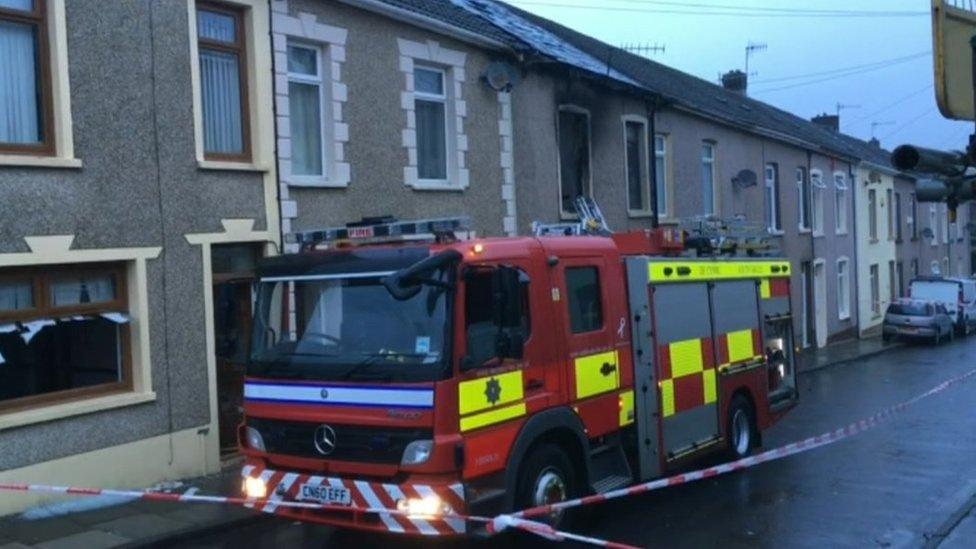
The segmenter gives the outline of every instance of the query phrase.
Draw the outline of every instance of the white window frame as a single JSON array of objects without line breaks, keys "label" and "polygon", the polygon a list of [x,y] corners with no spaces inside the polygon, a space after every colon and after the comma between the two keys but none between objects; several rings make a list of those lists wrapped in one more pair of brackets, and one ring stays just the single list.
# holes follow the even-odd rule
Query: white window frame
[{"label": "white window frame", "polygon": [[[402,145],[406,149],[408,162],[404,169],[404,184],[417,190],[442,191],[463,191],[469,187],[470,172],[466,164],[466,154],[468,150],[468,138],[465,133],[465,120],[467,116],[467,105],[463,97],[463,89],[466,78],[465,65],[468,56],[465,52],[442,47],[438,41],[419,42],[398,38],[397,43],[400,56],[399,67],[404,79],[404,88],[401,93],[401,107],[405,113],[406,126],[402,131]],[[445,112],[447,159],[447,178],[443,180],[427,180],[419,178],[415,108],[417,98],[430,100],[427,95],[416,92],[414,82],[414,69],[416,65],[429,70],[439,70],[444,72]]]},{"label": "white window frame", "polygon": [[940,230],[943,244],[949,244],[949,230],[948,209],[945,204],[939,204],[939,212]]},{"label": "white window frame", "polygon": [[[704,193],[702,192],[702,213],[706,215],[718,215],[720,210],[719,205],[720,201],[719,196],[719,186],[717,181],[716,164],[716,155],[717,143],[712,140],[702,140],[700,150],[700,164],[702,169],[708,166],[711,174],[712,200],[712,204],[710,209],[706,209],[704,201]],[[704,181],[700,181],[700,190],[704,191]],[[706,148],[709,152],[709,156],[705,155]]]},{"label": "white window frame", "polygon": [[[647,118],[639,115],[628,114],[621,117],[623,135],[624,167],[624,177],[627,187],[626,199],[629,217],[649,217],[654,215],[652,207],[653,195],[656,191],[655,186],[650,179],[649,132],[649,126]],[[629,175],[627,172],[629,164],[628,152],[626,144],[628,124],[638,124],[642,126],[643,143],[640,148],[641,162],[641,184],[644,195],[645,208],[633,209],[630,203]]]},{"label": "white window frame", "polygon": [[[298,175],[293,173],[291,162],[292,147],[290,143],[286,152],[279,148],[279,152],[283,156],[287,151],[289,160],[288,177],[281,177],[291,185],[300,186],[344,186],[348,181],[340,183],[335,181],[335,177],[330,177],[334,172],[332,166],[334,162],[334,131],[329,131],[334,125],[331,104],[331,72],[323,61],[325,57],[321,46],[303,41],[291,40],[286,46],[313,51],[316,57],[316,75],[314,76],[288,71],[287,62],[285,67],[288,83],[292,82],[317,86],[319,91],[322,174],[314,175]],[[293,139],[289,128],[289,142]],[[289,108],[291,104],[289,92]]]},{"label": "white window frame", "polygon": [[915,192],[911,192],[909,195],[909,211],[906,217],[906,219],[909,231],[909,236],[910,240],[917,240],[918,236],[917,219],[917,201]]},{"label": "white window frame", "polygon": [[811,229],[814,237],[820,237],[824,236],[825,211],[824,210],[824,197],[827,187],[826,183],[823,180],[823,174],[821,170],[810,170],[811,204]]},{"label": "white window frame", "polygon": [[851,283],[850,266],[850,262],[848,256],[840,256],[836,261],[837,283],[837,299],[838,319],[845,320],[850,318]]},{"label": "white window frame", "polygon": [[810,203],[810,198],[805,188],[808,184],[809,178],[809,174],[806,166],[798,166],[795,171],[798,213],[797,211],[798,221],[797,228],[799,233],[807,233],[811,231],[811,221],[808,217],[808,213],[812,214],[808,207]]},{"label": "white window frame", "polygon": [[934,247],[938,245],[938,238],[937,215],[936,206],[933,202],[929,207],[929,226],[932,235],[930,241],[930,245]]},{"label": "white window frame", "polygon": [[561,219],[574,219],[577,217],[575,212],[568,212],[563,210],[562,195],[563,197],[562,180],[562,173],[561,153],[559,149],[559,138],[560,134],[559,119],[558,113],[565,112],[572,112],[585,115],[587,121],[588,167],[588,180],[584,182],[587,194],[592,197],[593,191],[593,165],[592,118],[589,110],[579,106],[571,104],[563,104],[558,106],[557,112],[556,125],[557,132],[556,135],[556,159],[558,186],[558,196],[560,215]]},{"label": "white window frame", "polygon": [[891,188],[887,188],[885,195],[885,205],[882,207],[886,208],[887,218],[887,240],[891,241],[895,241],[895,229],[894,225],[895,221],[894,216],[894,190]]},{"label": "white window frame", "polygon": [[437,103],[444,105],[444,123],[445,171],[446,179],[432,179],[419,177],[419,150],[417,159],[418,177],[418,184],[432,187],[447,186],[451,185],[451,177],[454,167],[454,162],[452,158],[452,151],[451,140],[452,130],[450,121],[451,111],[449,104],[450,100],[450,93],[448,89],[448,71],[438,66],[414,63],[414,76],[418,70],[438,74],[441,81],[442,93],[439,94],[414,90],[414,113],[418,102]]},{"label": "white window frame", "polygon": [[[654,149],[655,177],[659,172],[663,182],[663,196],[657,196],[657,185],[656,181],[651,181],[652,191],[655,197],[655,204],[657,208],[657,215],[659,221],[672,218],[671,214],[672,208],[670,203],[672,194],[669,157],[670,153],[670,143],[669,135],[664,133],[658,133],[654,135]],[[662,148],[659,152],[657,146],[659,138],[661,140]]]},{"label": "white window frame", "polygon": [[767,231],[771,234],[783,234],[781,214],[779,210],[780,195],[779,174],[779,166],[775,163],[766,163],[764,167],[764,188],[765,194],[764,198],[767,202],[768,207],[769,219],[765,219]]},{"label": "white window frame", "polygon": [[75,157],[73,138],[73,128],[66,25],[65,0],[34,0],[38,2],[45,2],[47,33],[47,44],[41,46],[48,50],[48,65],[50,69],[50,94],[53,135],[53,153],[45,154],[24,154],[0,153],[0,166],[25,166],[74,169],[82,167],[82,160]]},{"label": "white window frame", "polygon": [[835,234],[840,235],[846,235],[848,232],[848,221],[849,201],[848,199],[849,187],[846,176],[843,172],[838,171],[833,174],[834,178],[835,196],[834,204],[835,216]]}]

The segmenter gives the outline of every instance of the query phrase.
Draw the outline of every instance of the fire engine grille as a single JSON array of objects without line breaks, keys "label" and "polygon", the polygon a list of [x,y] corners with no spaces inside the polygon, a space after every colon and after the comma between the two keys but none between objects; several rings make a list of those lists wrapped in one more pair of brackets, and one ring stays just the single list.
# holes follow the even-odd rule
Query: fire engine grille
[{"label": "fire engine grille", "polygon": [[335,432],[335,449],[325,456],[317,450],[315,442],[316,430],[324,424],[255,418],[247,418],[247,424],[261,433],[267,451],[271,453],[309,458],[388,464],[400,464],[405,447],[414,440],[432,439],[432,431],[425,429],[394,429],[383,427],[370,427],[334,424],[327,424]]}]

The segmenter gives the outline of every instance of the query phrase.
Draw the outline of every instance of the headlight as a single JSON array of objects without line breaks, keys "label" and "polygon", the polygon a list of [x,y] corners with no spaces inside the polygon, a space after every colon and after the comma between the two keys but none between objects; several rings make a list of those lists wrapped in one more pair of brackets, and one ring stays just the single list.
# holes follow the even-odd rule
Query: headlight
[{"label": "headlight", "polygon": [[244,479],[242,490],[246,496],[246,497],[256,499],[264,499],[267,495],[267,484],[260,478],[248,476]]},{"label": "headlight", "polygon": [[405,498],[397,501],[397,509],[402,512],[406,513],[409,517],[420,518],[433,518],[447,514],[453,514],[453,509],[447,504],[442,501],[440,497],[432,494],[419,498]]},{"label": "headlight", "polygon": [[417,465],[425,463],[429,458],[432,450],[433,440],[419,440],[412,442],[405,448],[401,462],[401,465]]},{"label": "headlight", "polygon": [[245,430],[245,441],[248,448],[264,452],[266,449],[261,433],[253,427],[247,426]]}]

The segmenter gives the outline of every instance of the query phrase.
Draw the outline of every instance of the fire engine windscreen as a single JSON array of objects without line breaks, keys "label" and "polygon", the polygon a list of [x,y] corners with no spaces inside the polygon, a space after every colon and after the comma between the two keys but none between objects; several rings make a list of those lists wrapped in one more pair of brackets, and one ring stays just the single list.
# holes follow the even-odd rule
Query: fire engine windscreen
[{"label": "fire engine windscreen", "polygon": [[262,281],[258,283],[253,342],[248,374],[261,377],[312,380],[427,381],[443,378],[447,369],[445,340],[449,327],[447,311],[450,297],[449,269],[438,269],[426,276],[429,280],[444,284],[422,284],[418,292],[407,299],[397,300],[383,284],[383,278],[390,273],[350,273],[346,275],[324,275],[320,278]]}]

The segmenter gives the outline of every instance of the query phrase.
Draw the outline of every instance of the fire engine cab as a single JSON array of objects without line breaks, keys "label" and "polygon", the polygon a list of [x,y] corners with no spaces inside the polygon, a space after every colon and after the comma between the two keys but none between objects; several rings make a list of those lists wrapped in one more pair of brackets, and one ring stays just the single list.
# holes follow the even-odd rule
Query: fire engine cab
[{"label": "fire engine cab", "polygon": [[[405,222],[379,220],[298,235],[303,252],[266,259],[258,271],[253,339],[244,392],[245,419],[238,432],[244,456],[243,489],[261,508],[290,518],[354,528],[429,535],[462,535],[478,528],[456,515],[488,516],[610,490],[677,471],[709,452],[743,457],[760,444],[760,434],[795,404],[797,395],[792,343],[788,261],[769,258],[687,253],[681,229],[663,228],[610,235],[599,218],[586,218],[575,226],[536,227],[533,237],[463,239],[468,224],[461,218]],[[326,509],[283,507],[281,501],[326,504]],[[399,513],[364,512],[359,509],[390,509]]]}]

